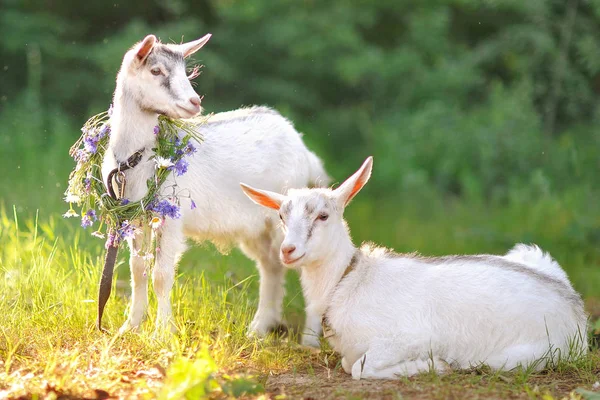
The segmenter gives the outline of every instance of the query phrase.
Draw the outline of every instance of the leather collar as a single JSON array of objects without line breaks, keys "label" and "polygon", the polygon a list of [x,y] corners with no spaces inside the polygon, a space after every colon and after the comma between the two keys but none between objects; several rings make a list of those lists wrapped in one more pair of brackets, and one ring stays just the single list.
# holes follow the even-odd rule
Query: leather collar
[{"label": "leather collar", "polygon": [[[327,308],[323,315],[321,322],[323,333],[323,337],[326,339],[335,336],[335,332],[331,326],[327,317],[327,314],[330,308]],[[334,288],[334,292],[347,275],[354,270],[358,261],[359,251],[361,251],[357,249],[354,254],[344,272],[344,273]]]},{"label": "leather collar", "polygon": [[[112,199],[116,200],[123,195],[124,191],[125,183],[124,176],[123,172],[127,170],[132,169],[140,163],[142,159],[142,155],[145,149],[143,148],[134,153],[124,162],[119,162],[116,168],[113,169],[108,175],[106,184],[108,193]],[[119,197],[117,195],[114,190],[113,185],[113,179],[114,177],[118,187]]]}]

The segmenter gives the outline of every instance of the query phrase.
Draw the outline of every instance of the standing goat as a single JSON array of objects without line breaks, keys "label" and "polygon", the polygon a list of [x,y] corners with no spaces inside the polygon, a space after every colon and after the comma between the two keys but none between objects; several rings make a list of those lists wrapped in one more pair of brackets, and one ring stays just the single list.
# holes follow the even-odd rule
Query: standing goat
[{"label": "standing goat", "polygon": [[342,368],[356,379],[365,378],[390,379],[400,375],[408,376],[431,369],[441,372],[449,367],[464,368],[484,363],[495,369],[511,369],[519,365],[540,369],[545,363],[584,354],[587,348],[586,319],[581,299],[556,261],[535,246],[516,245],[506,256],[482,255],[429,258],[412,255],[402,255],[368,244],[358,249],[354,247],[343,217],[344,208],[369,180],[373,158],[368,158],[359,170],[337,189],[308,189],[290,190],[287,196],[242,185],[244,191],[255,203],[278,210],[285,227],[286,235],[281,247],[281,259],[288,267],[301,267],[301,280],[308,310],[307,329],[318,335],[323,325],[324,335],[342,356]]},{"label": "standing goat", "polygon": [[[195,144],[197,151],[185,158],[189,161],[188,173],[177,177],[172,172],[163,187],[163,195],[168,196],[176,185],[178,191],[186,194],[181,200],[181,217],[176,219],[167,218],[160,228],[157,256],[152,274],[154,289],[158,300],[157,329],[166,328],[174,329],[170,299],[177,261],[186,249],[186,236],[201,241],[210,240],[219,246],[238,244],[246,255],[256,261],[260,274],[260,296],[258,310],[248,330],[262,336],[281,322],[284,275],[285,270],[278,259],[278,249],[283,236],[276,227],[277,217],[254,207],[239,190],[238,182],[242,180],[264,185],[272,190],[283,191],[293,187],[303,187],[309,184],[326,183],[328,179],[321,162],[303,143],[299,134],[288,121],[275,111],[264,107],[253,107],[215,115],[196,129],[205,140]],[[210,35],[185,44],[161,44],[152,34],[126,53],[118,75],[111,118],[111,137],[102,166],[102,176],[109,187],[115,182],[106,182],[110,172],[136,152],[142,151],[141,162],[125,172],[126,183],[124,197],[131,201],[138,201],[147,194],[147,180],[154,175],[156,163],[151,159],[156,141],[155,129],[160,114],[173,118],[192,118],[201,112],[200,100],[186,75],[185,59],[200,49],[209,40]],[[148,227],[142,227],[129,243],[131,254],[132,297],[130,313],[120,332],[139,327],[148,305],[146,263],[138,252],[150,233]]]}]

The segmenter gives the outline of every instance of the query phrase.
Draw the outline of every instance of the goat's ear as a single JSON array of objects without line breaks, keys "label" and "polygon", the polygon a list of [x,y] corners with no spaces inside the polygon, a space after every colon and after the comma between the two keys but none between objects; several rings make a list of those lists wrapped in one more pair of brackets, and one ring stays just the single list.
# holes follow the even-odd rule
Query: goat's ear
[{"label": "goat's ear", "polygon": [[346,207],[356,194],[360,191],[370,178],[373,164],[373,157],[369,156],[364,162],[358,171],[356,172],[336,189],[333,192],[340,202],[342,207]]},{"label": "goat's ear", "polygon": [[147,57],[150,53],[154,46],[157,40],[156,36],[152,35],[147,35],[144,39],[139,45],[137,50],[136,57],[140,62],[143,62]]},{"label": "goat's ear", "polygon": [[262,190],[256,189],[242,183],[240,185],[245,194],[255,203],[272,209],[279,210],[281,204],[286,200],[286,196],[273,192]]},{"label": "goat's ear", "polygon": [[177,46],[179,50],[183,53],[185,59],[186,58],[193,54],[203,47],[208,41],[212,35],[209,33],[201,38],[191,42],[181,44]]}]

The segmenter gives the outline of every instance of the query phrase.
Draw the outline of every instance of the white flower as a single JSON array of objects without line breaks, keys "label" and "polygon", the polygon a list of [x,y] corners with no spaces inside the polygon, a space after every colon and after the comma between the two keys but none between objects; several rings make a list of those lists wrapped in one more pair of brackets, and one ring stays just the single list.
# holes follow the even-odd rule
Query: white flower
[{"label": "white flower", "polygon": [[152,228],[154,230],[158,229],[162,225],[163,221],[160,217],[155,217],[157,216],[153,217],[149,224]]},{"label": "white flower", "polygon": [[79,203],[81,202],[81,198],[80,197],[76,195],[71,193],[67,193],[65,198],[64,199],[65,202],[72,203]]},{"label": "white flower", "polygon": [[91,234],[91,235],[102,239],[106,236],[101,232],[99,231],[96,231]]},{"label": "white flower", "polygon": [[63,216],[65,218],[76,217],[80,216],[72,209],[69,209]]},{"label": "white flower", "polygon": [[156,164],[158,169],[166,169],[174,165],[172,161],[170,159],[158,156],[155,159]]}]

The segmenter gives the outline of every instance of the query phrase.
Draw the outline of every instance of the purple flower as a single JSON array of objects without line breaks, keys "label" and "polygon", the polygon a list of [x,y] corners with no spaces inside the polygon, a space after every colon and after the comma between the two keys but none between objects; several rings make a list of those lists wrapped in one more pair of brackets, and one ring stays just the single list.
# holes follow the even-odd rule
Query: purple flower
[{"label": "purple flower", "polygon": [[91,226],[94,222],[91,218],[86,215],[85,214],[82,218],[81,216],[81,227],[83,228],[87,228]]},{"label": "purple flower", "polygon": [[130,203],[130,202],[127,198],[123,198],[122,200],[121,198],[121,205],[126,205]]},{"label": "purple flower", "polygon": [[96,136],[86,136],[84,139],[84,147],[86,151],[94,155],[97,151],[97,145],[99,138]]},{"label": "purple flower", "polygon": [[197,150],[193,143],[189,142],[188,143],[186,147],[186,152],[189,154],[194,154]]},{"label": "purple flower", "polygon": [[196,205],[194,201],[194,200],[191,200],[191,202],[190,209],[192,210],[198,207]]},{"label": "purple flower", "polygon": [[84,180],[84,186],[86,193],[89,193],[91,190],[91,179],[88,177],[87,176]]},{"label": "purple flower", "polygon": [[158,135],[160,133],[160,129],[158,125],[156,126],[155,126],[153,131],[155,135]]},{"label": "purple flower", "polygon": [[174,219],[176,219],[180,218],[181,214],[180,213],[180,207],[174,204],[172,204],[170,208],[169,213],[166,215]]},{"label": "purple flower", "polygon": [[163,218],[168,216],[173,219],[178,219],[181,215],[179,206],[176,205],[167,200],[163,200],[158,203],[152,206],[151,210],[161,215]]},{"label": "purple flower", "polygon": [[90,227],[97,218],[95,210],[91,209],[86,212],[86,214],[82,217],[81,226],[84,228]]},{"label": "purple flower", "polygon": [[107,124],[103,124],[99,131],[97,136],[98,140],[104,138],[106,135],[110,133],[110,126]]},{"label": "purple flower", "polygon": [[135,234],[134,230],[134,226],[129,223],[129,221],[125,220],[122,224],[118,231],[120,238],[123,239],[133,238],[134,234]]},{"label": "purple flower", "polygon": [[186,173],[189,165],[188,162],[183,159],[179,159],[171,168],[175,170],[178,177]]},{"label": "purple flower", "polygon": [[82,149],[78,149],[74,156],[75,161],[80,162],[85,162],[87,161],[89,157],[89,153]]}]

